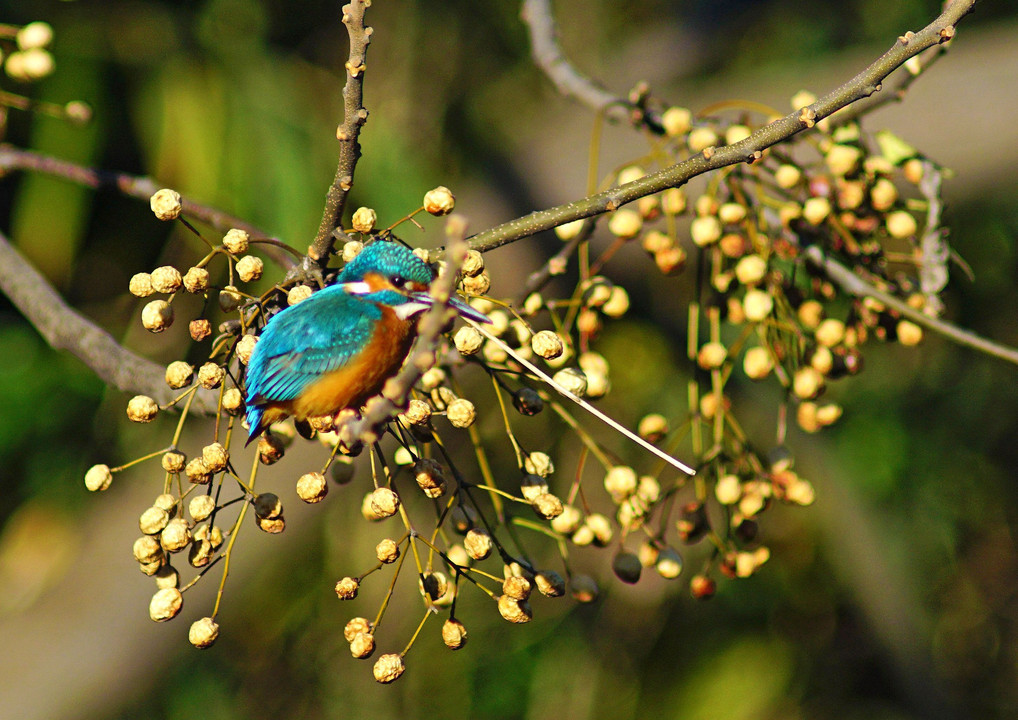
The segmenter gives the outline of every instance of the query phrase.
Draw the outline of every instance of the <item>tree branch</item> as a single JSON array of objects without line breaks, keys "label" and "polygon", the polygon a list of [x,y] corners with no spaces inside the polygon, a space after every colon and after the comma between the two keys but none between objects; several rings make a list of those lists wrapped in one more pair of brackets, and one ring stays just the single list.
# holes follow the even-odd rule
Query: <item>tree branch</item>
[{"label": "tree branch", "polygon": [[484,252],[572,221],[612,211],[639,198],[682,185],[698,175],[742,162],[752,162],[760,158],[763,150],[787,139],[851,104],[880,91],[882,81],[892,72],[910,58],[953,37],[955,24],[972,9],[976,0],[954,0],[937,19],[917,33],[906,33],[876,61],[843,85],[811,104],[757,130],[747,138],[733,145],[707,149],[684,161],[624,185],[612,188],[580,200],[534,213],[502,224],[473,236],[470,240],[470,248]]},{"label": "tree branch", "polygon": [[604,113],[605,117],[614,121],[623,122],[631,120],[631,106],[628,101],[609,92],[578,71],[565,56],[558,43],[558,32],[552,12],[550,0],[523,0],[520,16],[528,30],[534,62],[554,84],[562,95],[573,98],[595,111]]},{"label": "tree branch", "polygon": [[354,0],[343,8],[343,22],[347,27],[350,40],[350,54],[346,64],[347,82],[343,90],[344,102],[344,120],[337,130],[337,139],[339,143],[339,155],[336,173],[333,182],[328,191],[323,215],[316,238],[308,250],[308,260],[316,265],[318,270],[323,269],[327,263],[336,240],[334,232],[341,224],[342,216],[348,194],[353,185],[354,170],[361,154],[359,134],[369,115],[362,102],[366,52],[373,29],[364,25],[364,13],[371,0]]},{"label": "tree branch", "polygon": [[869,283],[842,264],[824,253],[819,246],[813,245],[803,250],[802,255],[808,262],[823,271],[828,278],[847,292],[858,297],[871,297],[916,323],[924,326],[963,346],[976,349],[1003,360],[1018,365],[1018,350],[1002,345],[932,316],[927,315],[913,308],[898,298],[880,290]]},{"label": "tree branch", "polygon": [[[178,394],[170,389],[165,382],[165,368],[136,354],[120,345],[111,335],[68,305],[48,282],[0,232],[0,288],[53,349],[69,351],[85,363],[104,382],[126,392],[149,395],[161,405],[166,405]],[[191,411],[212,415],[217,410],[217,394],[211,391],[200,391],[191,406]]]},{"label": "tree branch", "polygon": [[[111,189],[133,198],[147,202],[154,193],[162,187],[150,178],[92,168],[40,153],[4,144],[0,146],[0,175],[15,170],[29,171],[61,178],[94,189]],[[253,237],[277,240],[269,237],[265,231],[249,223],[215,208],[182,198],[183,212],[187,217],[202,221],[222,234],[233,228],[245,230]],[[294,260],[283,251],[270,245],[265,245],[260,249],[285,271],[295,266]]]}]

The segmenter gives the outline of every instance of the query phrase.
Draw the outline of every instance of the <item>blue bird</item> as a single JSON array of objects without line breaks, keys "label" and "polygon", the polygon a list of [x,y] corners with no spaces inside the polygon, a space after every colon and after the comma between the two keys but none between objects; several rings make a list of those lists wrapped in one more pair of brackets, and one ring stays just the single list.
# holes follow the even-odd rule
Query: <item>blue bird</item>
[{"label": "blue bird", "polygon": [[[336,283],[273,315],[263,330],[248,364],[246,379],[246,409],[250,442],[272,424],[290,415],[299,418],[333,415],[346,408],[358,408],[369,398],[379,392],[384,382],[400,368],[416,336],[416,316],[432,305],[427,290],[434,277],[431,267],[398,242],[377,240],[367,246],[343,269]],[[453,296],[449,303],[460,315],[481,322],[490,322],[487,317]]]}]

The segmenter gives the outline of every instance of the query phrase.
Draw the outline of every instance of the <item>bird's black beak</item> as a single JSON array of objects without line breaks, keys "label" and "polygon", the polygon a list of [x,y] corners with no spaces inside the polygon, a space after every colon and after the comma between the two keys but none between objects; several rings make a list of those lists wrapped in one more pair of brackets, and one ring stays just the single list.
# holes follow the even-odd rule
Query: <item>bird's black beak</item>
[{"label": "bird's black beak", "polygon": [[[492,322],[487,316],[461,300],[455,295],[451,295],[448,302],[449,306],[455,310],[462,317],[467,318],[477,322],[490,324]],[[434,303],[434,299],[426,292],[417,292],[409,295],[412,301],[430,306]]]}]

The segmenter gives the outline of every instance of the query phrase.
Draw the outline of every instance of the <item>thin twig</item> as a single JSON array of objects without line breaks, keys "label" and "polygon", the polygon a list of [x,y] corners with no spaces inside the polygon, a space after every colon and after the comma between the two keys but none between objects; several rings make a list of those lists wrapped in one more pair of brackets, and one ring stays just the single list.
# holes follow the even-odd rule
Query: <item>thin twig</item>
[{"label": "thin twig", "polygon": [[972,9],[976,0],[955,0],[938,18],[917,33],[909,33],[900,37],[892,47],[864,70],[844,84],[808,106],[795,111],[757,130],[747,138],[733,145],[707,149],[684,161],[621,186],[615,187],[580,200],[529,214],[477,234],[470,239],[470,248],[484,252],[569,222],[613,211],[642,197],[685,184],[692,178],[710,171],[744,162],[751,163],[761,158],[763,150],[789,138],[853,103],[880,91],[882,81],[892,72],[910,58],[953,37],[955,24]]},{"label": "thin twig", "polygon": [[350,40],[350,54],[346,64],[347,81],[343,91],[344,101],[344,120],[337,130],[339,153],[336,174],[327,194],[323,215],[317,235],[308,250],[308,260],[322,269],[327,264],[336,239],[334,232],[341,224],[342,216],[348,194],[353,185],[354,171],[361,154],[359,134],[369,115],[362,102],[366,52],[371,38],[372,28],[364,26],[364,13],[371,0],[354,0],[343,7],[343,22],[347,27]]},{"label": "thin twig", "polygon": [[[85,363],[104,382],[126,392],[149,395],[161,406],[170,403],[179,393],[169,388],[165,381],[165,367],[146,359],[123,347],[107,332],[67,304],[49,283],[0,232],[0,289],[32,324],[53,349],[69,351]],[[208,414],[216,413],[218,395],[212,391],[200,391],[191,405],[192,410]]]},{"label": "thin twig", "polygon": [[606,119],[621,122],[631,119],[630,102],[609,92],[578,71],[565,56],[559,45],[557,28],[552,12],[550,0],[523,0],[520,16],[528,30],[534,62],[555,85],[561,94],[575,99],[595,111],[603,112]]},{"label": "thin twig", "polygon": [[804,249],[803,255],[807,261],[824,272],[831,280],[848,293],[861,297],[871,297],[916,323],[924,326],[963,346],[969,347],[1014,364],[1018,365],[1018,349],[1005,346],[939,319],[925,314],[913,308],[901,300],[875,287],[814,245]]},{"label": "thin twig", "polygon": [[[0,175],[15,170],[29,171],[61,178],[76,184],[95,189],[112,189],[126,196],[146,201],[158,190],[163,187],[150,178],[88,167],[41,153],[2,144],[0,148]],[[182,201],[184,216],[199,220],[222,234],[233,228],[244,230],[254,238],[270,240],[282,244],[278,239],[268,237],[266,232],[254,225],[215,208],[195,202],[185,197]],[[286,271],[296,263],[281,249],[270,244],[263,248],[264,254]]]}]

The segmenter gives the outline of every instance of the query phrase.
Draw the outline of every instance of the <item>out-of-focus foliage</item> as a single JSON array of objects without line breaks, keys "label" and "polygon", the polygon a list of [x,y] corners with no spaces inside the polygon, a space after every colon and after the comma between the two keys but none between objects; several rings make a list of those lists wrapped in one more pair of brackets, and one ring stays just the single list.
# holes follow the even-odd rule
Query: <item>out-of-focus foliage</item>
[{"label": "out-of-focus foliage", "polygon": [[[472,644],[450,654],[433,635],[420,643],[414,665],[396,687],[376,687],[350,658],[341,634],[348,612],[327,589],[349,559],[369,552],[377,537],[340,547],[336,528],[358,523],[358,492],[337,490],[294,541],[304,546],[299,564],[264,551],[237,560],[249,570],[226,612],[231,629],[210,652],[198,653],[182,641],[133,658],[147,669],[144,683],[88,695],[94,717],[442,717],[780,717],[832,718],[1009,717],[1018,705],[1014,467],[1018,413],[1014,368],[933,339],[919,349],[869,352],[866,371],[838,397],[847,414],[825,441],[797,437],[802,472],[818,483],[817,505],[768,521],[777,559],[752,579],[724,586],[711,604],[694,603],[653,578],[634,588],[614,584],[598,605],[545,614],[525,629],[505,627],[500,619],[470,628]],[[106,168],[153,175],[162,183],[244,217],[301,249],[313,235],[334,163],[332,133],[340,115],[345,36],[335,4],[231,1],[98,3],[8,3],[3,21],[47,20],[55,27],[56,74],[30,91],[56,102],[83,98],[95,107],[96,123],[86,131],[14,115],[7,140]],[[564,178],[538,178],[522,147],[565,116],[589,130],[585,111],[556,98],[531,65],[515,3],[374,3],[366,103],[371,111],[354,198],[393,220],[436,183],[450,185],[476,227],[581,195],[587,159],[581,152],[558,158]],[[873,54],[937,13],[937,2],[784,2],[598,3],[570,0],[556,4],[566,47],[580,65],[620,92],[651,71],[656,80],[706,84],[761,67],[799,68],[807,85],[810,63],[835,50],[872,42]],[[105,404],[97,381],[73,359],[50,352],[5,301],[0,301],[0,485],[9,501],[0,512],[0,587],[28,584],[61,589],[59,572],[32,579],[44,562],[23,568],[11,559],[32,528],[82,527],[99,502],[85,495],[79,479],[88,464],[118,452],[122,397]],[[142,204],[48,179],[11,176],[0,184],[0,225],[56,281],[71,302],[117,334],[128,328],[134,306],[122,293],[131,274],[194,252],[194,240],[158,224]],[[1015,346],[1017,187],[1005,179],[973,196],[963,175],[951,181],[951,243],[975,270],[975,283],[955,273],[948,311],[961,324]],[[676,306],[649,289],[632,300],[643,320],[605,332],[605,354],[620,368],[637,336],[654,366],[613,376],[615,398],[632,398],[633,409],[613,408],[630,425],[641,416],[640,402],[674,393],[670,365],[684,353],[670,316]],[[116,604],[136,577],[128,551],[103,592],[72,607],[88,623],[90,604]],[[981,28],[1015,20],[1002,3],[981,5],[957,43],[976,42]],[[145,608],[123,601],[123,632],[150,637],[166,633],[143,617]],[[504,252],[528,270],[555,248],[552,240]],[[159,359],[173,342],[126,334],[128,343]],[[66,637],[43,637],[36,642],[57,656],[70,646]],[[16,623],[24,605],[0,604],[0,623]],[[923,82],[935,84],[952,63],[950,54]],[[613,130],[610,142],[639,142]],[[103,661],[84,652],[83,667]]]}]

